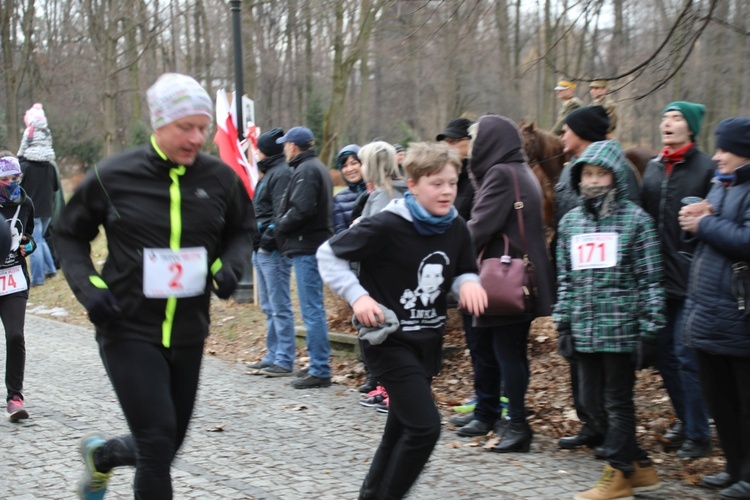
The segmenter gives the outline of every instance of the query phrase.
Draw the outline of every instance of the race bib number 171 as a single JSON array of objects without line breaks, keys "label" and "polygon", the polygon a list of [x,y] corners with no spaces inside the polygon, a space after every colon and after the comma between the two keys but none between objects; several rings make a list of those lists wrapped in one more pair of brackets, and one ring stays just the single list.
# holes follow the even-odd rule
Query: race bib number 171
[{"label": "race bib number 171", "polygon": [[618,258],[618,233],[586,233],[586,234],[573,235],[570,250],[572,270],[576,270],[613,267],[617,264]]}]

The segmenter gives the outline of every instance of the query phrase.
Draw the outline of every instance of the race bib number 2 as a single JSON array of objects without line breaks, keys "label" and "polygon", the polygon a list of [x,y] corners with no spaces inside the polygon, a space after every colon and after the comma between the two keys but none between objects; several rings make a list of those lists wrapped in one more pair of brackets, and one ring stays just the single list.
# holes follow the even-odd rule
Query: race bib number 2
[{"label": "race bib number 2", "polygon": [[618,259],[618,233],[587,233],[572,236],[570,252],[572,269],[576,270],[614,267],[617,263]]},{"label": "race bib number 2", "polygon": [[207,250],[203,247],[194,247],[177,250],[146,248],[143,253],[143,293],[148,298],[180,298],[198,296],[205,292],[207,273]]}]

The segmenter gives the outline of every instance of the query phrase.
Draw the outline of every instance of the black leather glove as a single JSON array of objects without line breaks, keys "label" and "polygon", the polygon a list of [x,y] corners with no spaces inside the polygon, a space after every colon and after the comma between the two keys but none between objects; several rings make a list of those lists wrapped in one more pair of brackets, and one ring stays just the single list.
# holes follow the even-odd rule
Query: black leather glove
[{"label": "black leather glove", "polygon": [[116,299],[109,289],[95,289],[97,290],[90,294],[85,306],[90,319],[93,324],[101,326],[120,319],[121,317],[121,311]]},{"label": "black leather glove", "polygon": [[561,356],[568,360],[572,359],[575,355],[575,351],[573,339],[570,324],[566,323],[562,323],[557,326],[558,338],[558,351]]},{"label": "black leather glove", "polygon": [[657,365],[659,357],[659,348],[656,339],[653,340],[649,339],[639,338],[636,342],[633,356],[633,360],[636,370],[640,370]]},{"label": "black leather glove", "polygon": [[214,280],[216,284],[214,288],[214,293],[221,299],[228,299],[233,294],[237,287],[238,283],[238,279],[232,271],[228,268],[221,268],[214,276]]}]

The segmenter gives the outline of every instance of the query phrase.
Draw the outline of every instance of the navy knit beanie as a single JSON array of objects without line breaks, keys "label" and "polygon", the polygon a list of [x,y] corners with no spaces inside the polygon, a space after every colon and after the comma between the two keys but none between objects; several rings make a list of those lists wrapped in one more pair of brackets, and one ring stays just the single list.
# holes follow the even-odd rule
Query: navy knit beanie
[{"label": "navy knit beanie", "polygon": [[723,120],[718,125],[715,132],[716,136],[716,148],[723,150],[744,158],[750,158],[750,118],[744,117],[736,117]]},{"label": "navy knit beanie", "polygon": [[602,106],[586,106],[577,109],[571,112],[565,117],[564,122],[575,134],[585,141],[596,142],[606,140],[606,135],[610,125],[610,121],[606,111]]}]

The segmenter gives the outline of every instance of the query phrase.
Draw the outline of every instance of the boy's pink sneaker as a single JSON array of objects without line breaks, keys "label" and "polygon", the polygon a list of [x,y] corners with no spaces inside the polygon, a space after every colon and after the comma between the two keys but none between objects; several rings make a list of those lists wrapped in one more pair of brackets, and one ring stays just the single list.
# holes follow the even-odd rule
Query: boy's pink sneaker
[{"label": "boy's pink sneaker", "polygon": [[375,389],[367,393],[365,397],[370,397],[378,395],[386,395],[386,392],[383,386],[378,385]]},{"label": "boy's pink sneaker", "polygon": [[370,392],[360,400],[360,405],[368,407],[374,407],[380,404],[388,398],[387,394],[385,390],[382,386],[377,386],[376,389]]},{"label": "boy's pink sneaker", "polygon": [[386,413],[386,415],[389,411],[389,398],[387,397],[383,400],[384,401],[376,406],[376,410],[381,413]]},{"label": "boy's pink sneaker", "polygon": [[7,410],[11,422],[16,422],[23,419],[27,419],[29,416],[28,412],[23,405],[23,401],[17,394],[8,401],[7,406]]}]

